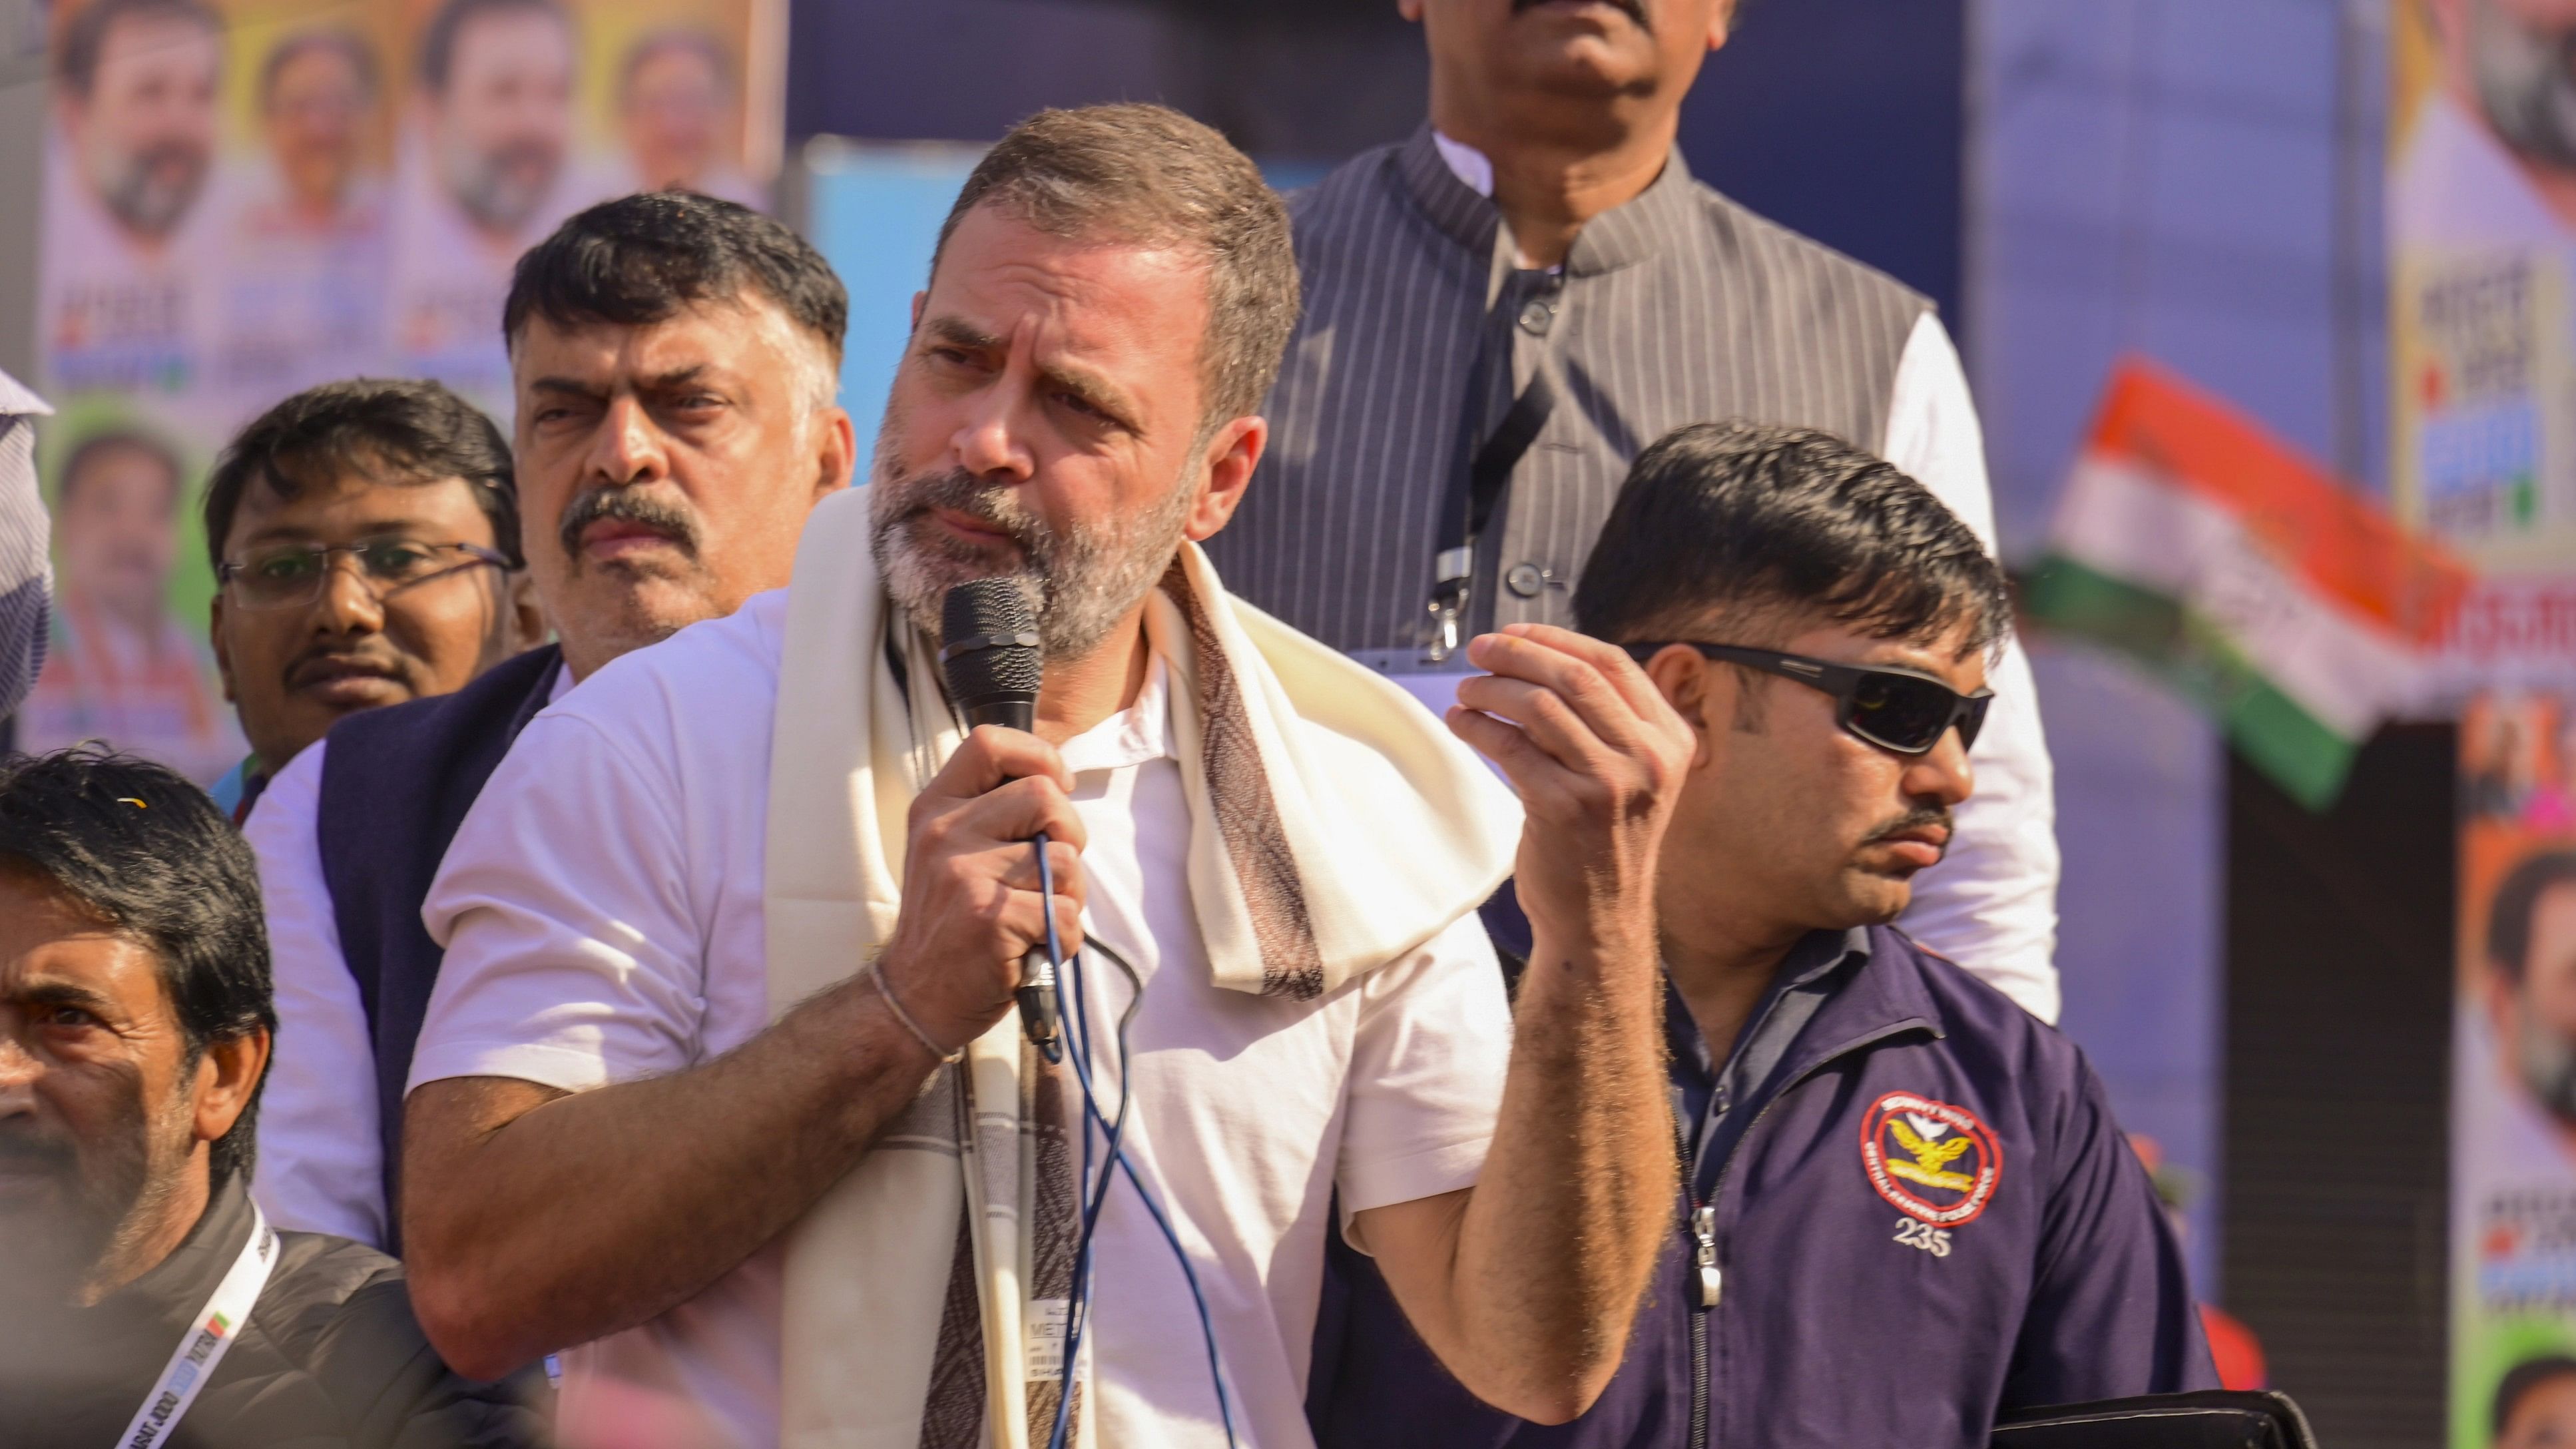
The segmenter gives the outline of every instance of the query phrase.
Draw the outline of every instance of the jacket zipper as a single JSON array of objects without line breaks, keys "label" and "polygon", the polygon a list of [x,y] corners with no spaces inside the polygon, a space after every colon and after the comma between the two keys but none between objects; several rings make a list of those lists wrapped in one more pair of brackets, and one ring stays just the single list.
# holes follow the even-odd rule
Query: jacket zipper
[{"label": "jacket zipper", "polygon": [[1696,1192],[1697,1163],[1677,1114],[1675,1128],[1686,1175],[1686,1196],[1692,1207],[1690,1226],[1693,1232],[1698,1300],[1691,1317],[1693,1372],[1690,1449],[1709,1449],[1710,1383],[1707,1343],[1707,1319],[1721,1298],[1722,1270],[1716,1260],[1715,1213],[1728,1173],[1772,1107],[1821,1070],[1882,1040],[1931,1025],[1918,1019],[1898,1023],[1843,1045],[1806,1066],[1765,1101],[1734,1143],[1704,1204]]},{"label": "jacket zipper", "polygon": [[1694,1298],[1689,1319],[1693,1390],[1691,1404],[1688,1449],[1708,1449],[1710,1371],[1707,1354],[1708,1314],[1718,1300],[1723,1286],[1713,1236],[1714,1208],[1700,1201],[1696,1189],[1696,1161],[1689,1144],[1687,1131],[1676,1113],[1674,1124],[1677,1148],[1684,1175],[1684,1190],[1689,1209],[1687,1225],[1694,1236]]}]

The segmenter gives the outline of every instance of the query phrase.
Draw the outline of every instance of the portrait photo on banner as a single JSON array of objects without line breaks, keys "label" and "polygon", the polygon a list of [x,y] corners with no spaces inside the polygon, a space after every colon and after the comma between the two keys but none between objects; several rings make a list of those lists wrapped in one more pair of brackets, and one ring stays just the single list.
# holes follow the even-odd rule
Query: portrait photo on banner
[{"label": "portrait photo on banner", "polygon": [[44,447],[43,482],[58,519],[55,563],[62,592],[50,669],[18,722],[21,746],[99,737],[205,780],[241,753],[204,644],[214,577],[196,522],[204,471],[236,428],[282,398],[322,382],[357,376],[426,377],[447,383],[510,428],[509,378],[499,319],[516,257],[582,206],[637,190],[677,185],[766,210],[779,164],[785,0],[57,0],[46,12],[48,57],[38,269],[39,388],[65,411]]}]

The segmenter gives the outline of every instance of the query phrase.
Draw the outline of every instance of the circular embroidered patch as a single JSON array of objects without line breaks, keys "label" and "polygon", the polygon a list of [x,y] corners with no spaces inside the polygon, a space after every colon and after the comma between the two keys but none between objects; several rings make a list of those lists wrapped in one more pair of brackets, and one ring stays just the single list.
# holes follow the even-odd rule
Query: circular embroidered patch
[{"label": "circular embroidered patch", "polygon": [[1873,1187],[1887,1201],[1922,1222],[1948,1229],[1973,1221],[1987,1206],[2000,1179],[2001,1151],[1991,1131],[1976,1116],[1962,1108],[1898,1090],[1879,1097],[1864,1116],[1860,1143],[1863,1166]]}]

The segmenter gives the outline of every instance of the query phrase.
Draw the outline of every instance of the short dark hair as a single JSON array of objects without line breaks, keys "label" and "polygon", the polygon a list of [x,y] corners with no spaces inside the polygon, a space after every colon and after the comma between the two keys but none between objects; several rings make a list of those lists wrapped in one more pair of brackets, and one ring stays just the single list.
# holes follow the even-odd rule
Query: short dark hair
[{"label": "short dark hair", "polygon": [[[0,866],[29,872],[103,926],[151,950],[158,962],[191,1066],[212,1042],[275,1030],[270,957],[255,859],[249,847],[202,791],[164,766],[88,746],[45,754],[0,758]],[[249,1170],[255,1157],[256,1084],[249,1105],[210,1154],[216,1184]]]},{"label": "short dark hair", "polygon": [[2486,949],[2489,960],[2510,979],[2519,984],[2527,969],[2534,920],[2541,898],[2556,887],[2576,886],[2576,851],[2560,850],[2531,854],[2517,863],[2500,882],[2490,900]]},{"label": "short dark hair", "polygon": [[1207,335],[1201,340],[1206,422],[1254,414],[1270,391],[1300,310],[1300,284],[1286,207],[1251,160],[1214,129],[1161,105],[1127,103],[1039,112],[1018,124],[982,158],[962,188],[940,230],[932,273],[951,235],[969,211],[988,203],[1045,234],[1071,238],[1104,237],[1143,244],[1180,246],[1201,254],[1209,265]]},{"label": "short dark hair", "polygon": [[738,204],[675,189],[632,195],[594,205],[569,219],[518,259],[503,313],[504,343],[514,344],[532,315],[564,328],[598,324],[641,326],[663,322],[694,302],[739,300],[748,292],[774,303],[798,326],[825,343],[834,368],[838,368],[848,319],[847,289],[821,254],[784,224]]},{"label": "short dark hair", "polygon": [[163,468],[168,477],[174,505],[184,480],[185,468],[175,448],[158,436],[137,428],[115,427],[87,436],[66,455],[57,472],[54,507],[59,512],[67,506],[82,479],[99,459],[114,451],[127,450],[143,453]]},{"label": "short dark hair", "polygon": [[119,21],[166,18],[196,22],[211,33],[222,33],[223,19],[201,0],[99,0],[76,13],[65,28],[55,59],[56,80],[70,92],[86,100],[91,93],[109,33]]},{"label": "short dark hair", "polygon": [[235,516],[253,480],[261,481],[280,498],[291,499],[346,472],[366,470],[379,481],[403,487],[461,477],[492,528],[496,548],[516,567],[524,562],[514,470],[507,442],[492,419],[437,381],[360,378],[324,384],[286,398],[243,429],[221,455],[208,481],[203,502],[204,533],[210,561],[221,570]]},{"label": "short dark hair", "polygon": [[2491,1436],[2500,1438],[2523,1398],[2552,1380],[2564,1377],[2576,1377],[2576,1357],[2552,1355],[2527,1360],[2514,1366],[2502,1377],[2494,1394],[2491,1411]]},{"label": "short dark hair", "polygon": [[359,35],[343,28],[327,26],[295,32],[273,45],[263,60],[259,74],[257,93],[263,112],[273,104],[276,84],[286,67],[303,54],[319,51],[334,52],[346,58],[357,73],[361,86],[371,98],[378,93],[380,82],[378,62],[374,49]]},{"label": "short dark hair", "polygon": [[1685,426],[1654,443],[1637,458],[1580,576],[1572,604],[1580,631],[1619,644],[1668,638],[1702,626],[1711,614],[1742,610],[1817,615],[1882,638],[1929,643],[1966,623],[1970,648],[1994,649],[2010,627],[2010,602],[2002,571],[1970,530],[1924,487],[1887,463],[1821,431],[1726,421]]},{"label": "short dark hair", "polygon": [[424,30],[420,44],[419,75],[427,92],[443,96],[451,77],[458,40],[468,23],[485,16],[515,12],[533,12],[553,18],[570,31],[573,19],[560,0],[445,0]]}]

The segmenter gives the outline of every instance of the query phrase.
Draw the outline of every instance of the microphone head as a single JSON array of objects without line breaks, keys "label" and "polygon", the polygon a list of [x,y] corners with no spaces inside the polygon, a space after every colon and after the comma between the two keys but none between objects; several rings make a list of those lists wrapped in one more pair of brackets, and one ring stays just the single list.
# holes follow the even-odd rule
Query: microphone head
[{"label": "microphone head", "polygon": [[949,697],[964,715],[970,728],[992,723],[1025,731],[1031,729],[1043,670],[1039,635],[1026,585],[1015,577],[989,577],[955,585],[943,596],[941,666]]}]

